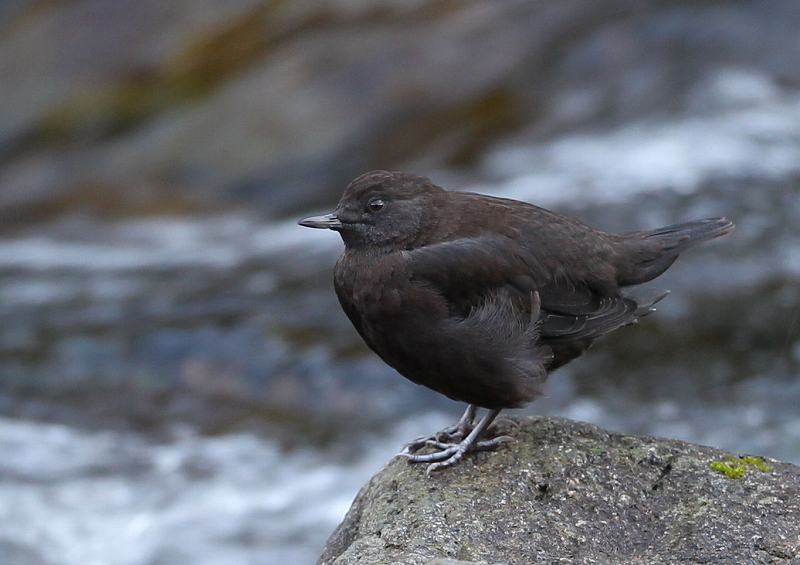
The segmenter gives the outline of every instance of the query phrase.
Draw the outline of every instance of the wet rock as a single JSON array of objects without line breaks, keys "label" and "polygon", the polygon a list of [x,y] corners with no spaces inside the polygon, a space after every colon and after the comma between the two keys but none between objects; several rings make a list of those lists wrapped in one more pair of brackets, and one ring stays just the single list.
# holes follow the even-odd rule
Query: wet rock
[{"label": "wet rock", "polygon": [[0,223],[27,223],[78,209],[103,215],[181,212],[253,205],[273,216],[334,201],[346,181],[368,168],[414,168],[421,171],[470,164],[491,143],[520,129],[544,137],[556,132],[705,105],[691,98],[692,87],[722,68],[753,69],[790,89],[799,82],[800,50],[795,36],[799,17],[793,1],[665,3],[652,0],[460,2],[438,0],[362,2],[267,2],[240,0],[222,3],[81,0],[74,2],[16,2],[0,14],[0,97],[5,103],[0,112]]},{"label": "wet rock", "polygon": [[[330,539],[318,563],[342,565],[461,563],[684,563],[793,563],[800,557],[800,467],[754,457],[739,458],[716,449],[671,440],[615,434],[584,423],[541,417],[519,420],[520,427],[512,432],[518,441],[495,453],[481,454],[452,469],[426,477],[423,467],[394,459],[362,488],[346,517]],[[741,474],[719,472],[726,466],[745,468]]]}]

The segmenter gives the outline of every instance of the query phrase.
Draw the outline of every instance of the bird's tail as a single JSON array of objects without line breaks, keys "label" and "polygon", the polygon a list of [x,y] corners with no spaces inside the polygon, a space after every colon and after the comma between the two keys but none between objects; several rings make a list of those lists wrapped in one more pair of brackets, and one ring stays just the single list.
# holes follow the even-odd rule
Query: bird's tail
[{"label": "bird's tail", "polygon": [[624,286],[640,284],[649,281],[663,273],[677,258],[683,252],[702,243],[725,235],[733,231],[735,224],[726,218],[710,218],[706,219],[676,224],[649,231],[643,231],[626,234],[622,239],[623,249],[619,283]]},{"label": "bird's tail", "polygon": [[735,227],[733,223],[726,218],[712,218],[676,224],[645,232],[638,232],[644,240],[655,240],[662,244],[662,253],[678,254],[701,243],[730,233]]}]

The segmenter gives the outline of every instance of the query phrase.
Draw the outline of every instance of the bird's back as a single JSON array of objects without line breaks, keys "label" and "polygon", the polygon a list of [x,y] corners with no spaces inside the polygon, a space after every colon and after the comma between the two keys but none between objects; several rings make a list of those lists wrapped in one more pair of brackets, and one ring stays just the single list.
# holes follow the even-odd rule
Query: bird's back
[{"label": "bird's back", "polygon": [[[553,370],[582,354],[599,336],[635,321],[651,312],[654,304],[667,294],[663,291],[653,290],[627,296],[621,289],[650,281],[665,271],[683,251],[699,243],[725,234],[733,229],[733,224],[724,218],[685,223],[649,231],[617,235],[595,229],[578,220],[524,202],[470,193],[449,192],[443,194],[439,215],[432,218],[433,228],[421,246],[435,246],[444,241],[471,241],[475,249],[472,258],[494,272],[488,273],[479,267],[457,266],[457,276],[464,284],[441,283],[454,315],[466,316],[489,293],[499,286],[505,289],[522,304],[533,290],[540,294],[542,305],[542,342],[552,347],[554,353]],[[468,252],[461,261],[470,261]]]},{"label": "bird's back", "polygon": [[493,252],[507,253],[513,263],[503,275],[503,279],[541,292],[544,307],[567,313],[580,313],[582,305],[593,297],[618,296],[617,268],[621,237],[595,229],[574,218],[562,215],[525,202],[471,193],[448,192],[444,194],[442,204],[430,222],[433,227],[421,245],[432,245],[446,241],[487,239],[496,244]]},{"label": "bird's back", "polygon": [[649,282],[664,272],[681,253],[701,243],[730,233],[735,225],[727,218],[713,218],[682,223],[651,230],[614,234],[594,228],[573,217],[565,216],[525,202],[472,193],[447,192],[442,195],[438,214],[434,214],[431,223],[436,227],[429,232],[423,245],[467,237],[480,237],[487,234],[503,237],[527,263],[530,273],[542,287],[562,281],[567,284],[586,285],[601,296],[617,296],[620,288]]}]

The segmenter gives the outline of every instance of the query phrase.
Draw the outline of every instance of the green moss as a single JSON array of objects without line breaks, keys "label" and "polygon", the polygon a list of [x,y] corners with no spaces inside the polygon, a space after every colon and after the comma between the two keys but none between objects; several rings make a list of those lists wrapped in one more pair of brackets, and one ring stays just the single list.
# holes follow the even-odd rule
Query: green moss
[{"label": "green moss", "polygon": [[771,471],[771,467],[761,458],[752,456],[734,457],[736,456],[729,456],[723,459],[711,462],[709,465],[711,469],[731,479],[741,479],[746,475],[748,468],[752,467],[761,472],[767,472]]},{"label": "green moss", "polygon": [[737,459],[732,458],[730,459],[714,461],[710,463],[710,468],[715,471],[724,475],[730,479],[741,479],[746,473],[746,466]]},{"label": "green moss", "polygon": [[740,458],[743,463],[750,466],[754,467],[761,472],[770,472],[772,469],[766,462],[763,458],[752,456],[746,456]]}]

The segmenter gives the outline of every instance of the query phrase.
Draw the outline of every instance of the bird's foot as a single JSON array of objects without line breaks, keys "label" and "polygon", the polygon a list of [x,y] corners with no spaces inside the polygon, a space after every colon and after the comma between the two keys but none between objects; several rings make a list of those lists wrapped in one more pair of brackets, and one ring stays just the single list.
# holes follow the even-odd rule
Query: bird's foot
[{"label": "bird's foot", "polygon": [[432,442],[445,443],[453,444],[461,441],[469,435],[474,428],[474,419],[477,408],[473,405],[469,405],[457,424],[450,426],[435,434],[430,436],[422,436],[404,445],[399,455],[404,455],[411,454],[428,445]]},{"label": "bird's foot", "polygon": [[471,425],[467,426],[460,423],[459,424],[448,427],[432,435],[419,437],[404,445],[399,455],[408,455],[412,454],[426,446],[438,444],[455,444],[461,441],[473,430]]},{"label": "bird's foot", "polygon": [[476,437],[468,435],[464,440],[454,442],[440,441],[436,439],[427,439],[423,446],[434,447],[436,451],[425,454],[417,454],[403,451],[397,455],[407,458],[410,463],[431,463],[425,471],[428,476],[434,471],[452,466],[458,462],[468,453],[484,451],[491,451],[503,444],[513,440],[511,436],[499,436],[489,440],[477,441]]}]

